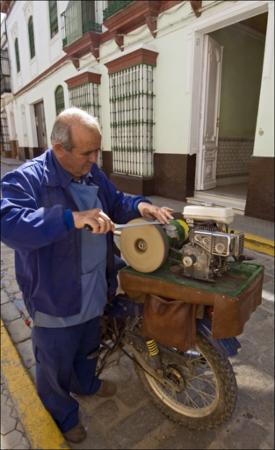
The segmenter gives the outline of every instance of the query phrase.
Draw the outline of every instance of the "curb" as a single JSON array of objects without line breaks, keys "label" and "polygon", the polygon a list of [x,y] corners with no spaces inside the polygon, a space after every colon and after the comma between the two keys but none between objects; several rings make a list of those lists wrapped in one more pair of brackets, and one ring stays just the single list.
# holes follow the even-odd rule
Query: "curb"
[{"label": "curb", "polygon": [[44,407],[36,391],[35,387],[26,370],[23,366],[19,355],[8,333],[2,320],[1,321],[1,369],[7,384],[8,390],[16,407],[27,437],[33,449],[64,449],[69,450],[70,448],[64,439],[62,434],[50,415]]},{"label": "curb", "polygon": [[255,235],[247,233],[245,233],[245,238],[244,247],[248,249],[253,250],[260,253],[266,254],[270,256],[275,256],[275,248],[274,250],[275,245],[274,241]]}]

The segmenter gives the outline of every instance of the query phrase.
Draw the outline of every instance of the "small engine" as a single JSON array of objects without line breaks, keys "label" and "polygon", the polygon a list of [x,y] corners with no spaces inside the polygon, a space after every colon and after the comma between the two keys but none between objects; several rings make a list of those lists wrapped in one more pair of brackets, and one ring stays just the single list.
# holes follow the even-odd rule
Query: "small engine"
[{"label": "small engine", "polygon": [[125,228],[120,234],[120,248],[122,256],[129,266],[140,272],[148,273],[153,272],[163,265],[168,259],[171,270],[179,275],[195,279],[210,281],[214,281],[216,277],[220,276],[228,270],[230,259],[243,261],[244,233],[229,232],[229,224],[234,220],[234,214],[232,208],[199,206],[191,205],[185,207],[183,213],[175,213],[180,217],[171,221],[166,225],[144,225],[144,219],[140,218],[134,219],[129,223],[134,227]]},{"label": "small engine", "polygon": [[243,256],[244,242],[244,233],[235,233],[229,232],[228,225],[233,221],[234,215],[231,208],[208,207],[204,206],[188,206],[184,208],[183,216],[189,227],[188,241],[181,247],[183,272],[184,276],[209,281],[214,280],[215,277],[220,276],[229,269],[228,265],[229,257],[233,257],[236,260],[241,260]]}]

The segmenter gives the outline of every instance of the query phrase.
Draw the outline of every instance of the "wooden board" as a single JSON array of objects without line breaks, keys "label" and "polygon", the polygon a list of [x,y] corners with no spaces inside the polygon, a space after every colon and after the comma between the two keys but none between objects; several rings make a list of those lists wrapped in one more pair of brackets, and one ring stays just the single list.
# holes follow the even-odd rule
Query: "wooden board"
[{"label": "wooden board", "polygon": [[229,271],[213,283],[190,279],[171,272],[172,262],[168,260],[161,268],[151,274],[138,272],[129,267],[122,269],[119,274],[121,287],[129,296],[135,299],[144,301],[145,296],[151,294],[160,296],[165,298],[182,301],[185,303],[194,303],[200,305],[213,305],[212,331],[213,337],[218,338],[224,338],[239,335],[243,330],[244,325],[249,318],[251,314],[261,302],[261,298],[263,278],[263,267],[259,265],[250,263],[232,263]]}]

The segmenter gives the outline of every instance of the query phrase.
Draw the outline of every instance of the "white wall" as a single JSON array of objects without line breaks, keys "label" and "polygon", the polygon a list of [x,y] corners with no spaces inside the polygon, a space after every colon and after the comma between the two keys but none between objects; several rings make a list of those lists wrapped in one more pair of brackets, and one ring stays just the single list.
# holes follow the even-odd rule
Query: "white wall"
[{"label": "white wall", "polygon": [[274,157],[274,2],[269,2],[268,22],[267,27],[265,52],[264,61],[262,81],[260,96],[256,129],[255,142],[253,155],[257,156]]},{"label": "white wall", "polygon": [[[59,31],[51,40],[50,33],[48,1],[26,1],[19,1],[15,2],[11,12],[7,18],[7,30],[9,46],[9,52],[11,60],[12,78],[15,93],[21,88],[30,82],[36,77],[64,55],[62,48],[61,25],[61,19],[60,15],[66,7],[68,1],[57,1],[59,27]],[[34,58],[30,59],[28,32],[28,20],[31,15],[33,16],[34,35],[35,47],[35,54]],[[16,65],[14,43],[16,37],[18,38],[21,70],[17,74]]]},{"label": "white wall", "polygon": [[[177,153],[181,154],[189,152],[188,143],[188,126],[189,104],[186,109],[186,101],[185,97],[187,80],[186,59],[188,52],[188,44],[185,43],[185,35],[183,27],[173,32],[175,20],[179,21],[188,16],[189,20],[194,20],[194,15],[188,2],[172,9],[160,15],[158,23],[159,32],[156,38],[154,38],[146,25],[124,37],[125,50],[121,52],[113,41],[108,41],[101,46],[100,53],[101,62],[104,63],[120,57],[142,46],[158,53],[156,68],[154,70],[154,91],[156,95],[155,99],[154,110],[155,121],[154,130],[154,147],[157,153]],[[110,94],[106,88],[108,84],[106,78],[108,73],[104,70],[101,85],[101,90],[105,93],[100,95],[104,103],[102,106],[103,111],[108,102],[106,97]],[[103,113],[105,132],[110,131],[107,122],[111,121],[109,114]],[[110,145],[110,135],[105,140],[107,145]]]},{"label": "white wall", "polygon": [[58,85],[62,85],[64,90],[65,107],[69,107],[69,102],[67,84],[63,81],[75,75],[76,70],[69,61],[59,68],[50,76],[41,81],[30,90],[20,96],[16,101],[17,119],[17,123],[21,124],[18,132],[19,146],[23,146],[24,136],[22,126],[22,117],[20,117],[21,105],[26,105],[27,132],[28,136],[28,146],[33,147],[37,147],[37,139],[34,116],[34,109],[33,104],[43,100],[44,104],[45,117],[46,121],[47,139],[48,146],[50,146],[50,136],[52,127],[56,116],[54,92]]},{"label": "white wall", "polygon": [[[100,63],[91,55],[84,57],[81,63],[81,70],[96,70],[101,73],[101,84],[99,88],[103,137],[102,145],[104,150],[111,150],[110,127],[109,79],[105,63],[122,56],[141,46],[151,49],[158,52],[157,65],[154,72],[155,110],[154,147],[157,153],[189,154],[191,108],[192,104],[193,54],[193,47],[195,40],[195,32],[191,28],[214,16],[247,3],[248,2],[202,2],[208,9],[203,12],[200,18],[195,17],[189,2],[183,2],[159,15],[157,37],[154,39],[146,25],[128,34],[124,40],[125,48],[122,53],[113,39],[100,46]],[[59,22],[59,33],[50,41],[48,2],[44,1],[22,2],[15,2],[7,23],[12,69],[12,74],[15,92],[28,83],[37,75],[45,70],[64,55],[62,48],[61,24]],[[45,110],[48,144],[50,144],[50,134],[55,115],[54,91],[58,84],[64,85],[65,105],[69,105],[67,86],[64,80],[79,74],[70,61],[66,64],[31,89],[17,98],[15,102],[15,109],[17,132],[20,146],[23,146],[24,136],[21,114],[21,105],[25,103],[28,139],[30,148],[37,145],[33,116],[33,103],[43,99]],[[267,156],[273,153],[273,100],[272,92],[274,80],[272,54],[274,50],[274,37],[272,42],[274,25],[270,22],[269,27],[270,31],[267,38],[269,45],[269,57],[264,59],[266,69],[261,91],[257,129],[263,129],[264,135],[257,134],[254,154]],[[26,16],[32,11],[34,18],[34,24],[36,53],[35,62],[30,64],[29,48]],[[16,73],[14,49],[14,38],[17,34],[19,39],[21,74]],[[66,8],[68,1],[58,1],[58,16]]]},{"label": "white wall", "polygon": [[99,100],[101,107],[101,117],[100,117],[102,129],[102,150],[111,150],[111,136],[110,117],[110,113],[109,90],[109,77],[107,69],[105,66],[101,66],[101,83],[99,87]]}]

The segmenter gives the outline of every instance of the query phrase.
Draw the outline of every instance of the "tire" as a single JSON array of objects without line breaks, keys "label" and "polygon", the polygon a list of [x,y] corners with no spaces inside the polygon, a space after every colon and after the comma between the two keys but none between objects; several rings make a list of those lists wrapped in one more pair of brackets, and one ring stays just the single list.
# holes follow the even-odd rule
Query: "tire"
[{"label": "tire", "polygon": [[221,354],[202,336],[198,334],[197,339],[196,348],[185,353],[172,349],[168,352],[159,345],[160,355],[163,363],[166,368],[168,378],[174,382],[183,391],[175,393],[173,389],[167,388],[136,364],[136,371],[146,391],[148,392],[156,406],[167,416],[174,421],[182,424],[191,429],[204,430],[214,428],[226,421],[231,417],[235,407],[237,398],[237,386],[235,376],[230,362]]}]

